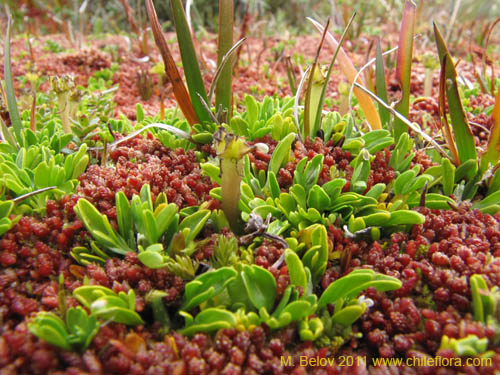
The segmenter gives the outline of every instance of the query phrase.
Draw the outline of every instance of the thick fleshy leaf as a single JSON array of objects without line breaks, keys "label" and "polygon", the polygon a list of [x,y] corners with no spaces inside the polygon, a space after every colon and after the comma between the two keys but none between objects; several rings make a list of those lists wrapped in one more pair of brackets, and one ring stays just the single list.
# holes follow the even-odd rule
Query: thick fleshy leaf
[{"label": "thick fleshy leaf", "polygon": [[278,143],[272,154],[271,159],[268,166],[268,172],[273,172],[278,176],[279,169],[287,163],[289,159],[291,150],[291,146],[295,139],[296,135],[295,133],[290,133]]},{"label": "thick fleshy leaf", "polygon": [[305,292],[308,282],[306,273],[302,262],[298,256],[294,251],[290,249],[285,249],[285,261],[287,265],[290,278],[290,284],[293,285],[302,287]]},{"label": "thick fleshy leaf", "polygon": [[267,311],[271,311],[272,307],[273,307],[276,295],[276,281],[270,272],[263,268],[255,265],[248,266],[244,264],[241,276],[249,299],[255,308],[259,309],[263,306]]},{"label": "thick fleshy leaf", "polygon": [[184,335],[190,336],[196,333],[203,332],[214,332],[220,329],[233,327],[237,324],[237,320],[234,314],[226,310],[218,308],[207,308],[199,313],[194,320],[191,315],[184,312],[180,313],[186,318],[186,327],[180,331]]},{"label": "thick fleshy leaf", "polygon": [[234,280],[238,273],[232,267],[223,267],[216,270],[207,272],[199,276],[194,280],[186,284],[184,298],[184,302],[182,306],[182,310],[190,310],[205,301],[221,293],[228,283]]}]

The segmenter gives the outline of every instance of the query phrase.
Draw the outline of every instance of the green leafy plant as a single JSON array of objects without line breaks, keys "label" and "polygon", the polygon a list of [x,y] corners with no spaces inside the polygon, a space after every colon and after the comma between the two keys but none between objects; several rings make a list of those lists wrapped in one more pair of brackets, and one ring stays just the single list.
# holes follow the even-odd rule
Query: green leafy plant
[{"label": "green leafy plant", "polygon": [[489,358],[493,356],[494,352],[490,350],[490,351],[487,350],[488,344],[488,340],[486,337],[480,338],[473,334],[469,334],[468,336],[460,339],[450,338],[446,335],[443,335],[441,341],[440,350],[445,349],[451,349],[456,355],[461,356],[479,356],[483,358]]},{"label": "green leafy plant", "polygon": [[[255,265],[242,265],[235,267],[226,267],[210,271],[198,277],[186,285],[185,294],[181,314],[187,321],[182,333],[190,336],[196,332],[212,332],[218,329],[239,326],[249,329],[264,323],[272,329],[278,329],[295,321],[299,321],[299,333],[302,340],[315,340],[323,334],[323,321],[317,317],[311,317],[326,309],[327,305],[333,304],[335,308],[333,323],[346,327],[358,319],[370,304],[369,300],[358,298],[359,293],[372,285],[379,291],[397,290],[401,285],[400,281],[394,278],[376,273],[372,270],[356,270],[332,283],[323,293],[318,301],[316,295],[312,293],[312,274],[292,249],[286,249],[284,259],[288,267],[290,283],[277,304],[275,303],[276,295],[276,281],[270,272]],[[194,317],[186,311],[199,306],[202,310]]]},{"label": "green leafy plant", "polygon": [[214,246],[212,260],[211,258],[211,263],[214,268],[219,268],[227,266],[233,266],[237,264],[239,260],[238,251],[238,239],[234,236],[227,237],[221,234],[217,236],[216,242]]},{"label": "green leafy plant", "polygon": [[489,317],[496,317],[496,315],[500,305],[500,291],[498,287],[488,288],[486,282],[482,276],[478,274],[475,274],[470,277],[470,284],[474,314],[475,320],[486,323]]},{"label": "green leafy plant", "polygon": [[13,223],[16,220],[11,220],[10,215],[14,206],[14,202],[10,200],[6,200],[8,201],[0,201],[0,236],[4,234],[6,232],[12,227]]},{"label": "green leafy plant", "polygon": [[130,289],[127,294],[124,292],[115,293],[111,289],[97,285],[85,285],[75,289],[72,294],[80,303],[90,310],[92,316],[98,318],[128,325],[133,325],[144,324],[143,320],[135,311],[135,293],[133,289]]},{"label": "green leafy plant", "polygon": [[94,239],[90,244],[91,248],[77,247],[72,250],[72,256],[83,265],[95,261],[102,264],[113,254],[123,255],[130,251],[139,252],[138,256],[140,261],[150,268],[160,268],[181,263],[184,255],[190,256],[196,249],[195,239],[210,216],[209,210],[201,209],[187,216],[179,224],[179,215],[177,206],[172,203],[168,204],[164,194],[160,194],[153,204],[149,185],[143,185],[139,195],[134,195],[130,203],[123,192],[118,192],[115,197],[117,215],[118,233],[111,225],[107,217],[99,212],[90,202],[81,197],[75,206],[75,212]]},{"label": "green leafy plant", "polygon": [[[77,183],[77,179],[85,170],[89,162],[89,157],[87,153],[87,147],[84,143],[78,151],[66,156],[61,153],[56,154],[46,146],[34,145],[20,148],[16,153],[0,153],[0,171],[2,195],[8,195],[19,201],[24,200],[24,211],[34,209],[38,211],[43,211],[47,200],[52,197],[57,197],[74,190]],[[45,189],[43,193],[34,195],[32,193]]]},{"label": "green leafy plant", "polygon": [[99,330],[99,326],[96,316],[91,313],[90,317],[82,307],[73,307],[68,309],[65,316],[65,321],[54,313],[46,312],[40,312],[29,322],[28,327],[31,333],[52,345],[57,346],[65,350],[75,350],[83,353],[88,347]]}]

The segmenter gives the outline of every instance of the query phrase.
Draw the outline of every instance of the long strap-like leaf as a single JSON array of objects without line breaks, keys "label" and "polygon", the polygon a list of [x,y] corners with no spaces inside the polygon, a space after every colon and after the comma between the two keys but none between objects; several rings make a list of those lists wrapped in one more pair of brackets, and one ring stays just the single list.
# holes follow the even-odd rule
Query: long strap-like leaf
[{"label": "long strap-like leaf", "polygon": [[203,79],[200,69],[191,34],[186,18],[183,6],[181,0],[171,0],[171,6],[175,25],[176,33],[187,85],[192,104],[195,112],[201,122],[211,122],[210,117],[202,103],[200,97],[206,102],[208,101]]},{"label": "long strap-like leaf", "polygon": [[[413,50],[413,39],[416,16],[416,7],[412,0],[406,0],[400,31],[396,70],[396,77],[399,83],[401,90],[401,98],[395,106],[395,108],[403,117],[408,117],[410,100],[410,81]],[[397,118],[394,121],[394,137],[396,144],[401,134],[402,134],[408,131],[408,126]]]},{"label": "long strap-like leaf", "polygon": [[[224,57],[233,45],[233,33],[234,5],[233,0],[219,0],[219,23],[218,46],[218,65],[220,66]],[[230,55],[228,62],[225,67],[223,67],[216,85],[216,111],[219,111],[219,107],[228,114],[225,122],[229,123],[231,117],[232,101],[232,58]]]},{"label": "long strap-like leaf", "polygon": [[[368,95],[367,95],[361,90],[355,87],[354,93],[364,113],[366,118],[372,129],[382,129],[380,118],[373,102]],[[357,71],[353,63],[341,46],[337,57],[341,70],[349,81],[351,85],[357,82],[362,84],[362,80],[359,78],[356,82],[355,79]],[[326,32],[326,40],[335,51],[339,44],[330,32]],[[323,32],[324,28],[320,23],[311,18],[308,18],[319,31]]]},{"label": "long strap-like leaf", "polygon": [[146,6],[154,37],[163,59],[165,66],[165,71],[168,78],[172,85],[175,98],[180,108],[187,120],[192,125],[200,122],[194,110],[192,101],[181,77],[164,36],[161,29],[152,0],[146,0]]},{"label": "long strap-like leaf", "polygon": [[477,159],[474,137],[462,104],[458,90],[458,85],[456,80],[457,74],[454,64],[447,47],[437,25],[434,23],[434,32],[440,61],[445,63],[445,74],[446,82],[445,89],[454,136],[461,164],[470,159]]},{"label": "long strap-like leaf", "polygon": [[4,71],[5,87],[5,91],[7,99],[9,114],[11,122],[13,128],[18,142],[21,146],[24,145],[24,139],[22,131],[22,124],[17,105],[13,83],[11,65],[10,42],[11,36],[12,20],[9,15],[7,26],[7,31],[5,41]]}]

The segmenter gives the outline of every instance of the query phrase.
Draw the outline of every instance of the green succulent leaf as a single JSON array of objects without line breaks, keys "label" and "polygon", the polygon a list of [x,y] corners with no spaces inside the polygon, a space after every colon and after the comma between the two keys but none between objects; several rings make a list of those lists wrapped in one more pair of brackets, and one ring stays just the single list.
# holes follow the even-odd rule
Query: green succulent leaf
[{"label": "green succulent leaf", "polygon": [[263,307],[270,311],[274,305],[276,294],[276,281],[270,272],[263,268],[255,265],[243,265],[241,275],[244,286],[249,299],[254,307],[258,310]]},{"label": "green succulent leaf", "polygon": [[71,350],[71,347],[68,342],[69,336],[68,332],[66,330],[65,324],[63,320],[54,314],[49,312],[39,312],[33,321],[28,324],[28,327],[31,333],[52,345],[57,346],[65,350]]},{"label": "green succulent leaf", "polygon": [[355,305],[351,305],[343,308],[339,311],[334,314],[332,318],[333,322],[337,324],[342,324],[343,326],[350,327],[355,321],[359,319],[366,309],[366,306]]},{"label": "green succulent leaf", "polygon": [[180,313],[186,320],[186,327],[179,332],[189,337],[196,333],[203,332],[209,333],[210,332],[214,332],[220,329],[236,327],[237,321],[236,316],[231,312],[223,309],[215,308],[207,308],[196,315],[195,319],[189,314],[182,311]]},{"label": "green succulent leaf", "polygon": [[285,249],[285,261],[288,267],[288,271],[290,279],[290,284],[301,287],[305,291],[307,288],[308,280],[307,276],[306,271],[302,263],[302,262],[298,256],[294,251],[290,249]]},{"label": "green succulent leaf", "polygon": [[[294,141],[296,137],[296,133],[290,133],[278,143],[273,152],[269,164],[268,169],[268,173],[273,172],[276,176],[278,173],[280,168],[284,166],[288,162],[290,155],[291,150],[291,146]],[[247,106],[248,109],[248,103]]]},{"label": "green succulent leaf", "polygon": [[237,273],[232,267],[222,267],[222,268],[204,273],[191,282],[187,283],[185,287],[184,302],[181,309],[188,311],[222,292],[226,286],[236,278]]}]

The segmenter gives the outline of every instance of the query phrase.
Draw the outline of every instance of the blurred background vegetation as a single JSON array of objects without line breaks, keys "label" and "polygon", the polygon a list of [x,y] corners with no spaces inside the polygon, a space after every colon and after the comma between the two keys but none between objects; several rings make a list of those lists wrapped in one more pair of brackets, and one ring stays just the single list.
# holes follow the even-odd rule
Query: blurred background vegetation
[{"label": "blurred background vegetation", "polygon": [[[327,17],[331,17],[335,32],[341,30],[354,11],[359,12],[352,28],[351,38],[356,38],[363,34],[376,35],[381,34],[381,27],[392,24],[397,28],[401,17],[404,1],[399,0],[243,0],[235,0],[236,25],[241,24],[246,14],[249,19],[249,34],[266,35],[279,35],[285,31],[292,34],[313,32],[311,24],[305,21],[305,17],[311,16],[324,22]],[[41,19],[45,21],[36,25],[37,32],[46,33],[66,32],[68,28],[90,34],[113,33],[127,33],[131,31],[131,25],[124,10],[124,1],[132,9],[134,21],[141,28],[147,25],[144,0],[0,0],[3,6],[8,8],[16,21],[17,30],[25,31],[34,19]],[[426,25],[420,32],[425,32],[431,28],[431,21],[436,21],[443,26],[450,43],[472,37],[477,44],[482,45],[484,41],[486,28],[500,16],[500,0],[414,0],[418,6],[421,23]],[[184,2],[192,20],[192,26],[197,33],[212,32],[217,29],[218,0],[188,0]],[[170,0],[154,0],[156,9],[166,31],[172,30],[170,4]],[[8,12],[0,12],[4,22]]]}]

